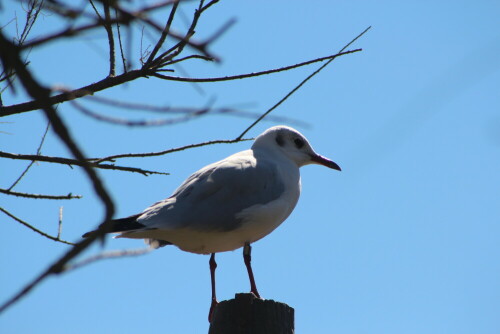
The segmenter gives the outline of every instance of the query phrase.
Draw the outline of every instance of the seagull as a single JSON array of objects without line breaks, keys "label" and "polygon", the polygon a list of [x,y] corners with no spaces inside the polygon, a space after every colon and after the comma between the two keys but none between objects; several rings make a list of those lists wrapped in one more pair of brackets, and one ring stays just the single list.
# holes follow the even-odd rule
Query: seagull
[{"label": "seagull", "polygon": [[[209,316],[209,322],[217,303],[215,287],[215,272],[216,268],[215,253],[230,251],[243,247],[243,257],[250,281],[251,293],[260,298],[255,282],[251,264],[251,244],[271,233],[289,216],[297,204],[301,190],[300,167],[311,164],[316,164],[340,171],[340,167],[334,162],[316,153],[306,138],[295,129],[285,126],[275,126],[268,129],[258,136],[249,150],[242,151],[204,167],[190,176],[175,190],[171,196],[150,206],[140,213],[108,222],[109,233],[119,233],[115,238],[145,239],[146,243],[155,248],[173,244],[185,252],[211,255],[209,261],[212,295]],[[95,231],[82,235],[87,238]]]}]

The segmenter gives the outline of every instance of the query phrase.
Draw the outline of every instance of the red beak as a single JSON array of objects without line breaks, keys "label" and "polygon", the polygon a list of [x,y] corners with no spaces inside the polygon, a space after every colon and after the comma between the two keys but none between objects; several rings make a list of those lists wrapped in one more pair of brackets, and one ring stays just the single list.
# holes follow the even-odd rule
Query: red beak
[{"label": "red beak", "polygon": [[312,155],[311,157],[311,161],[329,168],[341,171],[341,169],[338,164],[320,155]]}]

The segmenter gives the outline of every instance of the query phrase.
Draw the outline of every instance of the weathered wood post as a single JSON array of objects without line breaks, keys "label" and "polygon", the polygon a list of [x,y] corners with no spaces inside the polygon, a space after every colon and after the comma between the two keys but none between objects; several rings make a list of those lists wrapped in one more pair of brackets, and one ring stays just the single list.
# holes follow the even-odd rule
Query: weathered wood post
[{"label": "weathered wood post", "polygon": [[270,300],[264,300],[256,298],[252,293],[238,293],[233,299],[220,302],[215,309],[209,330],[209,334],[294,334],[294,309],[286,304]]}]

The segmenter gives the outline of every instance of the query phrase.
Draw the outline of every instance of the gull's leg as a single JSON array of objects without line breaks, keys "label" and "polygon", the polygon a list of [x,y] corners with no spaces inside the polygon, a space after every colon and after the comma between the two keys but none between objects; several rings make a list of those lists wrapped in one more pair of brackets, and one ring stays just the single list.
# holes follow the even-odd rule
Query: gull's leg
[{"label": "gull's leg", "polygon": [[218,303],[216,298],[215,277],[215,271],[217,267],[217,264],[215,260],[215,253],[212,253],[210,259],[209,263],[210,269],[211,279],[211,283],[212,297],[211,304],[208,317],[209,322],[211,322],[212,318],[213,312]]},{"label": "gull's leg", "polygon": [[251,266],[251,248],[250,243],[245,243],[245,245],[243,249],[243,255],[245,264],[248,272],[251,288],[251,293],[253,293],[257,298],[261,298],[259,293],[258,293],[254,278],[253,273]]}]

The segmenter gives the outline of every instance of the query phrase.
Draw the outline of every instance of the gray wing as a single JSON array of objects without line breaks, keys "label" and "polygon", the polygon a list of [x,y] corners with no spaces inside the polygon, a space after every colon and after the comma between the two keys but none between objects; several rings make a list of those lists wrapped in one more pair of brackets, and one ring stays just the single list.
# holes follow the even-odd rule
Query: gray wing
[{"label": "gray wing", "polygon": [[269,160],[255,159],[252,155],[248,154],[241,156],[234,156],[208,166],[190,176],[174,193],[171,197],[150,207],[137,220],[149,228],[163,228],[168,229],[187,228],[200,231],[228,231],[238,228],[241,224],[241,220],[235,217],[243,210],[254,205],[268,203],[278,198],[284,191],[284,185],[279,175],[277,166]]}]

